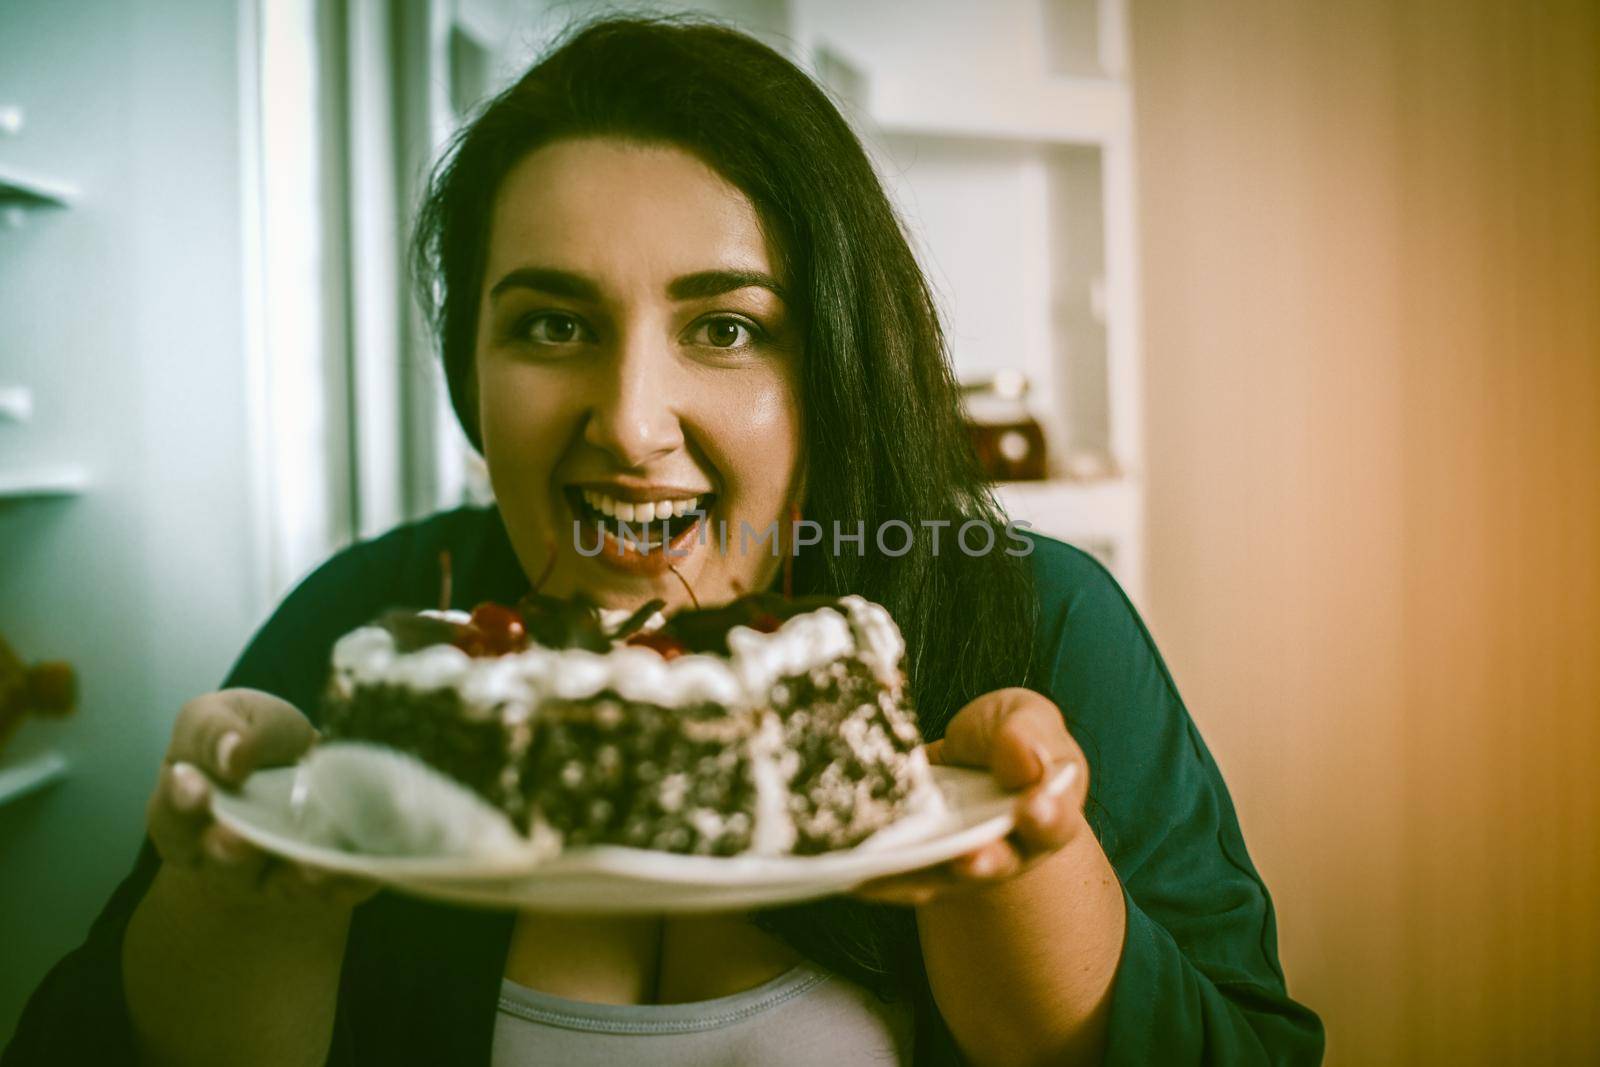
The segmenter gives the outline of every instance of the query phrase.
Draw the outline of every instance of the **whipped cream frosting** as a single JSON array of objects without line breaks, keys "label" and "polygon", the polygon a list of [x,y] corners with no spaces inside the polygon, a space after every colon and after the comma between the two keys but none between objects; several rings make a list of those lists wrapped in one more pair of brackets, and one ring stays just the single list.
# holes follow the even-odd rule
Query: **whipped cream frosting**
[{"label": "whipped cream frosting", "polygon": [[[470,712],[526,716],[542,699],[581,700],[609,690],[626,700],[675,708],[708,702],[731,708],[764,706],[775,683],[783,677],[801,674],[854,653],[884,685],[898,691],[903,679],[899,668],[905,645],[887,610],[858,596],[847,596],[839,602],[845,613],[826,607],[789,618],[772,634],[735,626],[726,637],[731,655],[686,654],[668,660],[649,648],[619,645],[605,653],[534,646],[522,652],[495,657],[473,657],[451,645],[436,645],[410,652],[399,652],[392,636],[383,626],[365,626],[342,637],[333,650],[334,685],[346,696],[358,686],[392,684],[421,691],[455,688]],[[467,622],[470,616],[455,611],[422,613],[453,622]]]}]

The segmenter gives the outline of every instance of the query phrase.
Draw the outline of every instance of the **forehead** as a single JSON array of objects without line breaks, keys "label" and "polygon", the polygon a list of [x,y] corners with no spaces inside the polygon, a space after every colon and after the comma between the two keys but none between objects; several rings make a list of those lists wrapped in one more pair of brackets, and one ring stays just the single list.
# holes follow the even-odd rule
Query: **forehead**
[{"label": "forehead", "polygon": [[528,265],[574,270],[617,285],[665,279],[708,269],[736,267],[776,273],[776,259],[757,212],[747,196],[694,155],[675,147],[597,138],[554,142],[527,155],[510,170],[498,191],[492,217],[486,276],[490,283],[502,271]]}]

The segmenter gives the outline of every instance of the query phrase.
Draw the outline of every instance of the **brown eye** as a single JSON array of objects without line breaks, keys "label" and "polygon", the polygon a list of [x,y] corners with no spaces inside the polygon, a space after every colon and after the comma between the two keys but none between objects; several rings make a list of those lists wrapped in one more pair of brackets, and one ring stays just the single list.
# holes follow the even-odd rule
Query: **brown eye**
[{"label": "brown eye", "polygon": [[586,330],[582,323],[574,316],[561,313],[542,313],[527,320],[522,331],[525,338],[535,343],[556,345],[567,344],[588,339]]},{"label": "brown eye", "polygon": [[705,320],[695,329],[694,342],[711,347],[725,349],[745,348],[752,345],[760,336],[759,329],[752,324],[741,319],[723,317]]}]

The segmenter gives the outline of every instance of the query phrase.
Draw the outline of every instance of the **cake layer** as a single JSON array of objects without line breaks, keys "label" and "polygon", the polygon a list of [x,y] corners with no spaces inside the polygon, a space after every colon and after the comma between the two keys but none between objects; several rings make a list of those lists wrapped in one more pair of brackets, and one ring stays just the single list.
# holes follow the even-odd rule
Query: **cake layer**
[{"label": "cake layer", "polygon": [[330,692],[323,706],[323,735],[331,739],[377,742],[413,755],[461,783],[507,814],[520,830],[528,831],[530,817],[522,778],[532,731],[524,716],[470,714],[458,690],[450,688],[422,689],[380,682]]},{"label": "cake layer", "polygon": [[850,657],[781,681],[773,690],[773,705],[783,724],[785,746],[795,754],[794,770],[788,780],[789,806],[796,832],[795,853],[810,854],[852,847],[896,819],[921,798],[918,788],[926,778],[926,760],[917,750],[920,740],[911,711],[899,702],[901,698],[883,687],[870,667],[859,657]]},{"label": "cake layer", "polygon": [[753,714],[728,712],[711,704],[676,710],[626,700],[607,694],[583,703],[552,702],[541,707],[526,771],[529,804],[549,825],[559,828],[570,845],[610,844],[706,855],[730,855],[750,850],[757,831],[757,783],[752,760]]}]

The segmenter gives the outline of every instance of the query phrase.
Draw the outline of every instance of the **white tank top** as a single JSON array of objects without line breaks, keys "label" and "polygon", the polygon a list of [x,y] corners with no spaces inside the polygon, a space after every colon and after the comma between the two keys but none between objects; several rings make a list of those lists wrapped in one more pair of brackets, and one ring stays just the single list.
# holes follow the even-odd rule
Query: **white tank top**
[{"label": "white tank top", "polygon": [[604,1067],[622,1064],[647,1064],[665,1067],[736,1067],[753,1063],[773,1067],[852,1067],[859,1064],[910,1064],[913,1035],[912,1006],[905,1002],[886,1004],[866,989],[808,962],[752,989],[714,1000],[662,1005],[608,1005],[564,999],[503,979],[493,1043],[493,1067],[528,1067],[545,1064]]}]

